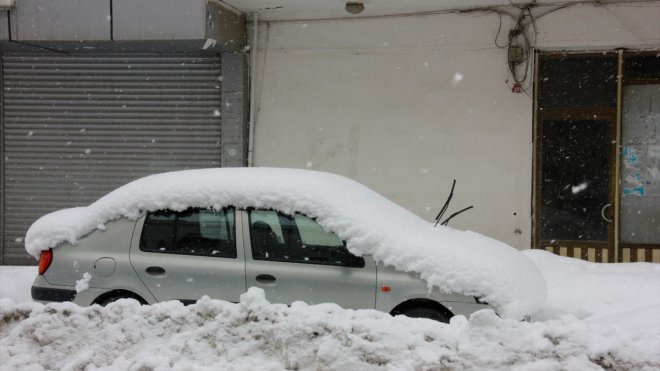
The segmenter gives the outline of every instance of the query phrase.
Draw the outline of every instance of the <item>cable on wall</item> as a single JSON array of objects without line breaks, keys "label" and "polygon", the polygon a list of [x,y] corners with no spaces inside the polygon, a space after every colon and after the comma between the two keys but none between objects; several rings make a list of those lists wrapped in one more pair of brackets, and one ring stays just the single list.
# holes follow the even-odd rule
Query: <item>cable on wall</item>
[{"label": "cable on wall", "polygon": [[[495,8],[499,18],[499,23],[495,38],[494,43],[498,48],[507,50],[506,59],[507,66],[509,71],[510,79],[507,79],[507,84],[513,93],[524,93],[531,98],[532,80],[530,76],[531,65],[533,61],[533,53],[537,42],[538,30],[536,22],[537,19],[549,14],[584,2],[574,3],[563,3],[549,9],[546,7],[541,7],[536,3],[516,4],[509,0],[510,5],[518,10],[518,15],[513,15],[503,12],[501,8]],[[503,45],[499,42],[502,31],[502,15],[510,16],[515,23],[513,27],[508,31],[507,40]],[[533,9],[544,9],[540,14],[534,15]],[[595,0],[593,4],[599,4]]]},{"label": "cable on wall", "polygon": [[[606,8],[611,4],[625,5],[635,4],[652,3],[658,0],[585,0],[555,1],[551,3],[533,0],[522,3],[517,3],[511,0],[506,5],[425,11],[409,13],[362,15],[348,18],[344,17],[330,17],[295,19],[277,20],[268,20],[266,24],[311,21],[330,21],[353,22],[368,19],[378,19],[412,17],[421,17],[445,14],[461,14],[494,13],[498,15],[499,21],[494,43],[497,48],[506,49],[506,63],[509,74],[506,83],[513,93],[525,93],[528,97],[532,98],[531,92],[533,83],[532,72],[533,56],[537,41],[538,30],[536,21],[547,15],[566,8],[584,5],[601,6]],[[513,21],[513,27],[508,31],[505,43],[501,42],[504,15]]]}]

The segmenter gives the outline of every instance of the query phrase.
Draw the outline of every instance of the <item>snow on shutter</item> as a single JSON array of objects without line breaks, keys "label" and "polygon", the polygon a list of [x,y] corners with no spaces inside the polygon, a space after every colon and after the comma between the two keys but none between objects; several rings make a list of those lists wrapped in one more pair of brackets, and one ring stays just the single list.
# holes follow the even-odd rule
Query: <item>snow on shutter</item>
[{"label": "snow on shutter", "polygon": [[221,100],[220,57],[107,55],[103,56],[3,56],[3,143],[4,169],[3,246],[4,264],[17,264],[34,262],[24,250],[22,240],[28,227],[43,214],[66,207],[87,205],[118,186],[145,175],[179,169],[220,166],[221,143],[220,122]]}]

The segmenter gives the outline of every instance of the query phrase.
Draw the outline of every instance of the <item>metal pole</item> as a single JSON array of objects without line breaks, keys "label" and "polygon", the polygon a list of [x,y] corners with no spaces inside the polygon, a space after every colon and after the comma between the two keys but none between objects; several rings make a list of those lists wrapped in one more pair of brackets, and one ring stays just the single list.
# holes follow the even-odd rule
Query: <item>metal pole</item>
[{"label": "metal pole", "polygon": [[258,12],[253,12],[253,40],[250,49],[251,56],[250,69],[250,79],[249,83],[250,91],[249,122],[248,154],[248,166],[253,166],[254,162],[254,140],[256,120],[256,71],[258,47]]},{"label": "metal pole", "polygon": [[5,175],[4,177],[5,172],[4,165],[5,167],[4,144],[4,100],[3,79],[4,81],[3,67],[4,61],[2,53],[0,53],[0,158],[0,232],[0,265],[4,265],[5,249],[4,243],[5,237],[5,223],[4,219],[5,215],[4,203],[5,195],[4,189]]},{"label": "metal pole", "polygon": [[620,224],[620,177],[621,157],[622,123],[622,110],[623,88],[623,50],[618,50],[617,75],[617,95],[616,118],[616,133],[615,168],[615,177],[614,186],[615,190],[614,211],[614,261],[619,262],[622,257],[619,254]]}]

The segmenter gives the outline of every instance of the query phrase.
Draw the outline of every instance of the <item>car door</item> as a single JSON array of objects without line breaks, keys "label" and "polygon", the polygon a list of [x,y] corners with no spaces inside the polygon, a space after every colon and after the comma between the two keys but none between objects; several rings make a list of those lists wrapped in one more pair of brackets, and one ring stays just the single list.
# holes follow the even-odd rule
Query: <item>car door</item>
[{"label": "car door", "polygon": [[270,210],[252,210],[243,211],[243,238],[246,248],[246,279],[248,288],[254,286],[264,289],[268,301],[289,304],[295,301],[303,301],[310,304],[332,302],[346,308],[375,308],[376,275],[375,262],[370,257],[361,258],[349,253],[340,239],[332,233],[325,231],[318,223],[302,214],[286,215]]},{"label": "car door", "polygon": [[137,274],[148,289],[158,301],[171,300],[180,300],[185,303],[193,302],[205,295],[215,298],[234,302],[238,302],[241,294],[246,292],[244,251],[241,232],[237,234],[235,210],[230,208],[220,210],[198,209],[191,208],[180,212],[165,210],[146,214],[137,221],[130,249],[130,261]]}]

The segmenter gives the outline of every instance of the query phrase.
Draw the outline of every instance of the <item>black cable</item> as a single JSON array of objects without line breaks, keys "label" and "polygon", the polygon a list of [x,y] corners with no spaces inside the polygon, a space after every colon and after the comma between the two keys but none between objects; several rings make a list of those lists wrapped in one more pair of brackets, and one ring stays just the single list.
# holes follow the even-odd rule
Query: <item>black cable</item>
[{"label": "black cable", "polygon": [[501,33],[502,21],[502,15],[500,11],[496,11],[497,14],[499,19],[499,23],[497,32],[495,38],[494,43],[498,48],[502,49],[508,47],[510,44],[510,38],[505,45],[499,45],[498,41],[500,33]]},{"label": "black cable", "polygon": [[[577,5],[582,4],[582,2],[575,2],[577,3],[573,3],[563,4],[559,6],[553,8],[547,11],[546,12],[536,16],[536,19],[538,19],[554,12],[559,10],[571,7]],[[598,2],[594,2],[592,3],[596,3]]]},{"label": "black cable", "polygon": [[[522,34],[524,37],[525,31],[524,26],[522,26],[522,21],[525,13],[521,12],[514,28],[509,35],[509,47],[507,51],[507,64],[508,62],[510,72],[513,78],[514,82],[520,84],[521,80],[518,76],[516,69],[516,67],[523,62],[511,62],[511,52],[514,46],[522,48],[518,41]],[[527,53],[526,48],[523,52]],[[514,40],[517,42],[514,45]]]},{"label": "black cable", "polygon": [[[523,62],[527,63],[525,65],[525,71],[521,80],[520,78],[520,82],[524,83],[527,79],[529,71],[529,67],[531,62],[532,49],[536,46],[538,38],[538,31],[536,23],[536,19],[533,14],[530,6],[526,6],[524,10],[529,16],[530,21],[521,25],[524,29],[525,53],[525,57]],[[534,42],[532,43],[527,34],[527,27],[531,24],[534,31]],[[531,80],[527,86],[523,86],[521,90],[529,97],[532,98],[528,91],[532,86]]]},{"label": "black cable", "polygon": [[[526,10],[530,20],[525,27],[532,25],[534,33],[534,39],[533,43],[531,43],[525,29],[525,36],[527,49],[525,61],[526,62],[525,71],[523,82],[527,80],[527,76],[529,71],[529,66],[531,62],[530,58],[532,54],[532,49],[536,46],[538,38],[538,30],[536,24],[536,20],[529,6],[524,9]],[[523,86],[522,90],[528,97],[532,98],[528,91],[533,86],[533,82],[531,80],[527,86]]]},{"label": "black cable", "polygon": [[534,32],[534,46],[536,46],[537,42],[538,31],[537,28],[536,24],[536,20],[533,15],[529,6],[527,9],[527,10],[530,17]]},{"label": "black cable", "polygon": [[[507,62],[510,72],[515,84],[520,85],[522,90],[529,96],[528,89],[532,86],[523,86],[528,78],[531,53],[532,47],[531,42],[527,34],[527,25],[533,23],[535,28],[535,21],[529,6],[522,8],[517,19],[515,27],[510,32],[510,37],[509,48],[507,51]],[[522,58],[520,61],[511,61],[511,51],[514,46],[521,48]],[[521,77],[519,77],[518,68],[524,62],[524,69]],[[530,15],[530,23],[525,23],[526,14],[525,12]]]},{"label": "black cable", "polygon": [[510,0],[508,1],[510,5],[516,8],[521,9],[523,8],[519,5],[512,2],[514,1]]}]

